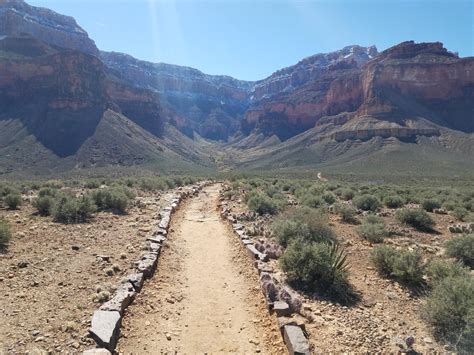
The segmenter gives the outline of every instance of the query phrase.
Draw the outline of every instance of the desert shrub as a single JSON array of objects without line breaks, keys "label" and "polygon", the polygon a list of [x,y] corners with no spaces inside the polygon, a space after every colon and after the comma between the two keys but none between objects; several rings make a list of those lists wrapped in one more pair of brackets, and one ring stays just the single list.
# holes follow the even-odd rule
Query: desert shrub
[{"label": "desert shrub", "polygon": [[100,187],[100,181],[96,180],[87,180],[89,181],[85,182],[84,187],[88,189],[96,189]]},{"label": "desert shrub", "polygon": [[0,219],[0,249],[4,249],[8,244],[11,238],[11,232],[10,227],[8,223],[5,219]]},{"label": "desert shrub", "polygon": [[21,195],[18,193],[14,193],[14,192],[5,196],[4,199],[5,204],[7,205],[9,209],[14,210],[18,208],[19,205],[20,207],[22,200]]},{"label": "desert shrub", "polygon": [[334,240],[334,234],[328,223],[328,218],[322,211],[306,207],[302,207],[289,211],[273,222],[272,227],[273,232],[277,238],[278,242],[285,247],[294,241],[299,240],[310,242],[330,242]]},{"label": "desert shrub", "polygon": [[424,309],[426,318],[428,322],[432,327],[435,335],[438,340],[449,342],[457,346],[457,350],[461,353],[469,354],[472,350],[474,335],[474,278],[469,276],[467,277],[450,277],[446,278],[436,285],[429,296],[427,297]]},{"label": "desert shrub", "polygon": [[45,182],[44,182],[42,186],[47,188],[56,189],[61,189],[63,186],[64,188],[64,183],[62,181],[58,180],[50,180]]},{"label": "desert shrub", "polygon": [[375,197],[375,196],[367,194],[363,194],[365,195],[358,196],[353,199],[353,202],[355,206],[359,209],[366,211],[375,211],[379,208],[380,204],[379,200]]},{"label": "desert shrub", "polygon": [[450,200],[446,201],[442,204],[443,208],[449,211],[453,211],[457,206],[458,208],[458,203],[454,201]]},{"label": "desert shrub", "polygon": [[383,201],[386,207],[394,209],[394,208],[398,208],[402,207],[405,203],[403,198],[397,195],[389,195],[391,196],[386,196]]},{"label": "desert shrub", "polygon": [[451,214],[457,219],[461,221],[464,221],[469,214],[469,213],[465,208],[458,206],[453,210]]},{"label": "desert shrub", "polygon": [[421,254],[415,251],[401,251],[389,246],[381,246],[373,249],[371,253],[371,260],[380,274],[394,279],[402,283],[414,286],[423,283],[423,268]]},{"label": "desert shrub", "polygon": [[441,203],[437,200],[433,199],[424,199],[422,203],[422,207],[425,211],[432,212],[433,212],[434,209],[437,209],[441,207]]},{"label": "desert shrub", "polygon": [[342,199],[348,201],[348,200],[352,200],[355,194],[355,193],[352,189],[346,188],[345,188],[338,190],[337,193],[340,197]]},{"label": "desert shrub", "polygon": [[282,269],[287,275],[289,281],[295,283],[302,288],[309,290],[325,290],[333,288],[338,289],[341,284],[347,284],[348,269],[349,269],[345,253],[338,248],[336,244],[320,243],[307,243],[300,241],[290,244],[280,259]]},{"label": "desert shrub", "polygon": [[260,215],[269,214],[276,214],[282,206],[278,204],[276,200],[269,197],[263,194],[258,193],[254,194],[248,199],[247,204],[249,208],[254,211]]},{"label": "desert shrub", "polygon": [[131,198],[133,198],[133,193],[129,190],[125,188],[117,187],[112,187],[114,188],[100,189],[93,192],[92,197],[95,203],[100,210],[110,210],[116,213],[125,213],[128,206]]},{"label": "desert shrub", "polygon": [[339,216],[341,216],[342,221],[348,223],[353,223],[357,222],[357,220],[355,216],[356,215],[356,211],[353,207],[340,203],[335,205],[334,210]]},{"label": "desert shrub", "polygon": [[458,262],[453,262],[449,260],[434,258],[427,263],[426,270],[426,275],[428,276],[431,285],[435,285],[447,278],[454,277],[469,277],[469,271],[462,263]]},{"label": "desert shrub", "polygon": [[322,199],[328,204],[330,205],[336,202],[336,197],[333,193],[327,192],[322,195]]},{"label": "desert shrub", "polygon": [[176,177],[173,177],[174,186],[180,187],[183,186],[183,181],[182,177],[178,176],[174,176]]},{"label": "desert shrub", "polygon": [[455,258],[461,261],[466,265],[472,268],[474,267],[474,234],[467,235],[455,237],[446,243],[446,254],[451,257]]},{"label": "desert shrub", "polygon": [[463,207],[469,211],[474,212],[474,200],[470,198],[467,200],[463,201]]},{"label": "desert shrub", "polygon": [[357,230],[358,234],[365,239],[371,243],[379,243],[383,242],[384,238],[388,236],[388,232],[387,232],[383,223],[372,223],[365,221]]},{"label": "desert shrub", "polygon": [[313,208],[318,208],[324,205],[324,201],[321,196],[314,195],[309,193],[304,195],[300,198],[300,203],[305,206]]},{"label": "desert shrub", "polygon": [[432,218],[427,212],[422,209],[403,209],[396,212],[396,218],[403,224],[411,226],[421,231],[431,231],[436,222]]},{"label": "desert shrub", "polygon": [[51,188],[48,187],[40,189],[38,193],[38,197],[50,196],[53,197],[57,195],[59,191],[56,189]]},{"label": "desert shrub", "polygon": [[51,214],[54,204],[54,199],[53,197],[48,195],[44,195],[39,197],[33,201],[33,206],[37,209],[39,214],[42,216],[48,216]]},{"label": "desert shrub", "polygon": [[52,212],[53,217],[56,222],[65,223],[79,223],[88,221],[96,210],[96,206],[90,197],[86,196],[80,198],[76,198],[68,195],[63,195],[58,197],[58,198],[54,205]]}]

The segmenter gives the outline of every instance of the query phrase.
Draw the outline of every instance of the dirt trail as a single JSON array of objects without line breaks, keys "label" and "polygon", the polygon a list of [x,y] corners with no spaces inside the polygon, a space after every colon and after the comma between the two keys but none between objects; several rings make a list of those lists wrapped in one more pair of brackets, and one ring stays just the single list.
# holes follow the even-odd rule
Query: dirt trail
[{"label": "dirt trail", "polygon": [[173,218],[170,236],[166,243],[159,260],[158,269],[153,279],[145,285],[143,290],[134,303],[127,311],[122,328],[122,337],[119,342],[118,351],[125,353],[237,353],[252,353],[261,352],[265,354],[282,353],[282,345],[274,319],[270,317],[265,309],[265,302],[259,287],[255,271],[236,238],[220,218],[216,209],[219,185],[213,185],[182,207]]}]

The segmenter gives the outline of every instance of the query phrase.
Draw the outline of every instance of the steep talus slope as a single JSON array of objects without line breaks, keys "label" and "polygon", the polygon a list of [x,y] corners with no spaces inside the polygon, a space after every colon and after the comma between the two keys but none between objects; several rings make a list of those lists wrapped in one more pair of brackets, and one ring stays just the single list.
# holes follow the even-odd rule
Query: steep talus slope
[{"label": "steep talus slope", "polygon": [[227,76],[215,76],[205,74],[196,69],[161,63],[152,63],[138,60],[126,54],[101,52],[101,58],[110,69],[111,73],[133,85],[160,93],[162,104],[174,114],[172,123],[180,130],[192,137],[194,131],[204,137],[216,140],[226,140],[240,128],[240,122],[249,103],[249,94],[254,83],[234,79]]},{"label": "steep talus slope", "polygon": [[167,145],[164,139],[166,122],[158,94],[147,90],[137,88],[110,76],[104,65],[98,58],[81,52],[53,47],[31,37],[7,38],[0,40],[0,148],[2,172],[7,173],[22,170],[41,172],[63,171],[77,167],[83,168],[112,165],[134,165],[155,162],[161,167],[192,169],[193,164],[208,165],[209,163],[195,154],[189,157],[181,155]]},{"label": "steep talus slope", "polygon": [[[99,59],[81,52],[69,51],[57,51],[36,40],[29,38],[19,38],[0,41],[0,49],[3,54],[0,59],[0,120],[12,118],[20,119],[29,132],[34,135],[39,142],[59,156],[66,156],[74,154],[79,148],[85,139],[93,133],[103,113],[107,109],[108,102],[105,90],[105,76],[102,64]],[[16,44],[10,47],[9,43]],[[20,52],[15,50],[21,48]]]}]

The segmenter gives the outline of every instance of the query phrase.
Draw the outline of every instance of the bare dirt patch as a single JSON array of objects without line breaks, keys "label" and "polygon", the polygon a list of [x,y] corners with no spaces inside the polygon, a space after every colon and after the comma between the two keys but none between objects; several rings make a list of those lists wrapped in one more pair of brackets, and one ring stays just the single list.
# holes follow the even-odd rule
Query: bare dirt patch
[{"label": "bare dirt patch", "polygon": [[285,350],[274,318],[269,316],[255,271],[237,239],[220,219],[216,209],[219,187],[215,185],[205,189],[199,196],[184,204],[173,218],[170,235],[162,251],[155,276],[147,282],[133,304],[128,308],[122,324],[122,336],[118,345],[118,351],[125,353],[250,353],[281,354]]},{"label": "bare dirt patch", "polygon": [[33,207],[26,205],[18,211],[0,210],[0,217],[5,217],[12,226],[13,237],[8,251],[0,256],[0,319],[0,353],[38,352],[43,351],[63,352],[68,351],[78,352],[89,347],[95,343],[88,337],[88,330],[92,313],[100,304],[93,299],[98,290],[111,290],[131,271],[142,250],[145,238],[156,222],[157,211],[169,195],[149,194],[142,193],[126,215],[114,215],[110,213],[97,213],[95,218],[89,223],[76,225],[64,225],[52,222],[51,218],[35,216]]}]

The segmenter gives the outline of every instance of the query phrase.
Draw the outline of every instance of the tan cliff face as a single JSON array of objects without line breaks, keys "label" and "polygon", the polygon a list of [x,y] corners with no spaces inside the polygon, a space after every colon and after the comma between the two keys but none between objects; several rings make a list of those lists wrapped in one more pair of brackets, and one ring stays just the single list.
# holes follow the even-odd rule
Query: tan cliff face
[{"label": "tan cliff face", "polygon": [[[462,59],[449,52],[439,43],[423,43],[405,42],[383,52],[379,55],[360,66],[350,69],[346,67],[333,67],[317,79],[290,93],[283,93],[255,104],[247,111],[245,124],[248,130],[255,129],[268,135],[276,134],[281,138],[285,139],[314,126],[323,118],[347,112],[352,112],[351,117],[372,116],[381,120],[396,121],[402,126],[406,120],[418,117],[427,119],[439,125],[468,132],[474,132],[474,58]],[[394,136],[404,136],[403,130],[394,132]],[[346,136],[356,137],[354,132]],[[381,136],[387,135],[380,131]],[[362,132],[361,136],[368,135]],[[338,137],[345,136],[339,133]],[[337,125],[337,120],[332,122]],[[425,131],[417,131],[421,134]]]}]

